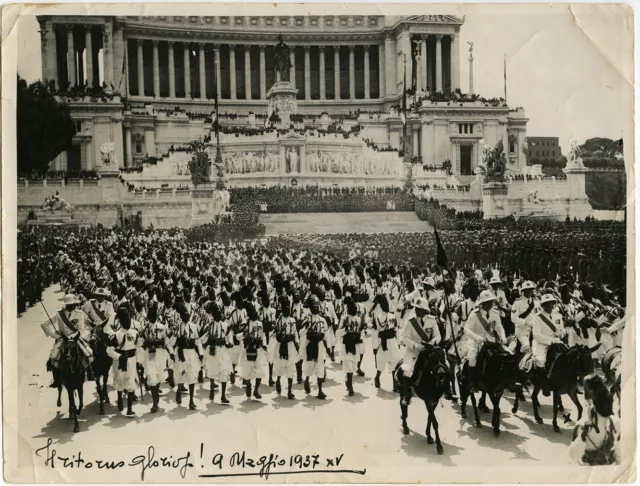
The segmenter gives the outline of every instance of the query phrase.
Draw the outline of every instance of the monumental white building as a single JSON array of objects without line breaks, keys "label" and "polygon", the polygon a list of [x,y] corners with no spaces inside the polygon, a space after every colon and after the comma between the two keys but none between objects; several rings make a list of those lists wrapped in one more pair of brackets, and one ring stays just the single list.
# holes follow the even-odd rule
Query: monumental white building
[{"label": "monumental white building", "polygon": [[[453,173],[464,179],[482,162],[482,142],[492,146],[502,140],[510,171],[519,172],[526,164],[523,148],[527,119],[523,109],[510,109],[503,100],[486,100],[478,96],[460,94],[460,62],[469,62],[467,49],[460,44],[460,32],[465,20],[446,15],[424,15],[412,17],[368,16],[236,17],[104,17],[40,16],[43,79],[53,81],[69,104],[78,128],[72,149],[56,158],[53,167],[64,170],[100,170],[104,162],[104,143],[112,143],[118,167],[134,167],[152,159],[163,159],[144,172],[159,178],[185,176],[178,167],[185,157],[171,150],[198,139],[208,140],[212,130],[214,98],[218,97],[220,121],[224,131],[220,140],[231,183],[244,177],[246,183],[262,180],[277,182],[291,172],[311,180],[352,183],[355,179],[392,183],[403,178],[403,148],[418,166],[441,166],[445,160],[451,161]],[[281,33],[291,51],[290,83],[296,90],[297,115],[291,120],[297,132],[284,135],[264,132],[267,109],[267,93],[276,80],[273,51]],[[401,114],[405,73],[409,101],[405,119]],[[232,166],[235,153],[243,155],[247,164]],[[297,166],[291,168],[289,152],[293,154]],[[83,88],[105,86],[105,92]],[[417,175],[428,178],[431,171]]]}]

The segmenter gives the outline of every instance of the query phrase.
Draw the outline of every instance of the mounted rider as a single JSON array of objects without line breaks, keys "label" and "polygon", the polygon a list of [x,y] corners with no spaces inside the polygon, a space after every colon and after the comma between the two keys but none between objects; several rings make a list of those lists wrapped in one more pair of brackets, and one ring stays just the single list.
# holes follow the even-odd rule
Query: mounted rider
[{"label": "mounted rider", "polygon": [[[66,294],[63,300],[65,307],[56,313],[52,318],[41,325],[45,333],[50,337],[55,339],[47,365],[47,370],[53,373],[55,369],[59,369],[60,350],[62,345],[65,340],[74,340],[77,344],[84,358],[83,363],[87,373],[87,378],[89,381],[93,380],[93,376],[90,364],[93,360],[93,352],[88,342],[90,336],[85,324],[84,313],[76,307],[81,303],[75,294]],[[50,387],[57,388],[60,384],[56,377],[58,375],[54,372],[54,379]]]},{"label": "mounted rider", "polygon": [[481,292],[477,302],[478,307],[473,310],[468,319],[464,329],[465,336],[467,337],[467,350],[468,370],[471,387],[477,380],[477,356],[485,342],[496,342],[502,344],[506,343],[506,336],[500,318],[499,312],[492,308],[497,298],[489,289]]},{"label": "mounted rider", "polygon": [[536,285],[531,281],[524,281],[521,287],[521,297],[516,300],[512,307],[511,315],[515,328],[515,334],[520,344],[521,351],[525,352],[532,348],[530,342],[532,330],[532,319],[535,309],[539,304],[533,295]]},{"label": "mounted rider", "polygon": [[99,326],[103,328],[105,333],[109,334],[113,334],[113,326],[116,314],[113,304],[110,300],[111,294],[106,288],[99,288],[92,294],[95,297],[86,302],[82,309],[85,312],[89,319],[88,324],[94,329]]},{"label": "mounted rider", "polygon": [[535,368],[538,375],[543,386],[543,395],[548,396],[549,392],[544,385],[546,384],[545,373],[546,362],[548,349],[551,344],[560,344],[566,335],[562,320],[557,314],[552,316],[553,310],[556,304],[557,300],[553,294],[545,294],[541,297],[540,304],[541,309],[535,313],[532,319],[532,333],[533,337],[532,354]]},{"label": "mounted rider", "polygon": [[429,305],[426,298],[420,297],[413,302],[413,309],[410,311],[407,324],[404,329],[403,342],[405,346],[405,353],[402,364],[402,369],[404,376],[404,392],[403,405],[409,405],[411,397],[411,387],[413,383],[412,377],[416,361],[420,353],[425,348],[425,344],[430,344],[434,345],[440,342],[441,336],[435,317],[429,314]]}]

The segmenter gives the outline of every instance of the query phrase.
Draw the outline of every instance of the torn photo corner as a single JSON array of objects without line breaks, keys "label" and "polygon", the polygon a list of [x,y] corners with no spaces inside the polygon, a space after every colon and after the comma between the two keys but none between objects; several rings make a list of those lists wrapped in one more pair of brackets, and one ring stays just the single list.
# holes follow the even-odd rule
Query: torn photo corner
[{"label": "torn photo corner", "polygon": [[164,4],[48,5],[4,5],[2,13],[2,249],[3,425],[5,481],[21,483],[539,483],[634,482],[636,477],[635,174],[633,11],[629,6],[606,4]]}]

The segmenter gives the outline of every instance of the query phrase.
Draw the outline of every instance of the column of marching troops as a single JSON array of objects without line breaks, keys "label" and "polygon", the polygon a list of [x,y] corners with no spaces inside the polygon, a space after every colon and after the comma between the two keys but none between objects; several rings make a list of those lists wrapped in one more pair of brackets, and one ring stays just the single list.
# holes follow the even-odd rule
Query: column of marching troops
[{"label": "column of marching troops", "polygon": [[[544,369],[547,349],[554,342],[594,344],[598,339],[613,347],[620,338],[624,312],[612,296],[604,303],[592,296],[592,287],[577,284],[568,277],[546,283],[543,290],[530,281],[517,281],[514,289],[504,289],[497,269],[477,270],[471,276],[458,271],[455,279],[447,279],[436,265],[422,269],[407,267],[401,271],[373,260],[357,259],[338,261],[329,256],[287,250],[267,252],[259,243],[229,249],[205,243],[191,248],[177,238],[154,239],[153,235],[121,241],[112,235],[107,245],[96,241],[97,253],[74,251],[75,260],[61,250],[56,260],[58,276],[65,291],[64,307],[42,326],[55,341],[48,364],[49,370],[59,369],[60,345],[66,339],[75,339],[84,354],[90,380],[96,340],[105,338],[120,410],[126,397],[129,416],[141,383],[153,396],[151,412],[158,412],[160,385],[166,380],[175,389],[178,404],[188,392],[190,409],[195,409],[194,388],[208,378],[211,400],[219,389],[221,403],[228,403],[227,386],[241,381],[248,397],[260,399],[263,380],[293,400],[292,382],[303,383],[306,394],[317,387],[317,399],[325,399],[326,362],[341,361],[348,395],[354,395],[353,375],[365,376],[361,364],[367,349],[364,338],[370,334],[376,369],[374,384],[379,388],[381,373],[403,362],[405,394],[410,397],[411,375],[416,356],[426,343],[414,326],[421,326],[433,344],[447,344],[451,357],[456,352],[466,357],[473,382],[476,356],[484,341],[500,340],[504,344],[513,333],[526,357],[522,366]],[[117,254],[130,244],[136,245],[127,258]],[[606,286],[600,295],[609,295]]]}]

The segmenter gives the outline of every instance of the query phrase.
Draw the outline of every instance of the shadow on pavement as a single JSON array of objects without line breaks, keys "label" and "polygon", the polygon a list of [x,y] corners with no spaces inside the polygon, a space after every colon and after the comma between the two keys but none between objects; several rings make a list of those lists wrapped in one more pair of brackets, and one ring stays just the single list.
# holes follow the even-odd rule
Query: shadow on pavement
[{"label": "shadow on pavement", "polygon": [[[444,451],[442,455],[437,454],[436,445],[427,443],[426,435],[412,431],[409,435],[403,435],[401,439],[401,449],[408,455],[414,457],[423,458],[430,462],[437,463],[442,466],[454,466],[451,457],[460,454],[464,449],[452,444],[448,444],[445,437],[441,436],[441,441]],[[400,429],[398,433],[403,433]],[[431,436],[435,439],[435,435]]]}]

